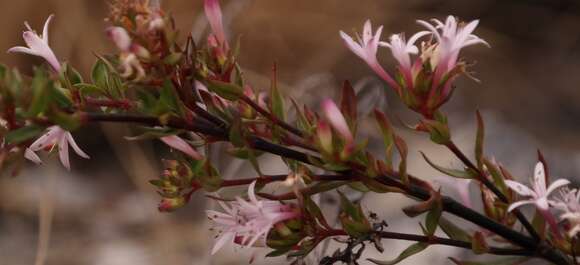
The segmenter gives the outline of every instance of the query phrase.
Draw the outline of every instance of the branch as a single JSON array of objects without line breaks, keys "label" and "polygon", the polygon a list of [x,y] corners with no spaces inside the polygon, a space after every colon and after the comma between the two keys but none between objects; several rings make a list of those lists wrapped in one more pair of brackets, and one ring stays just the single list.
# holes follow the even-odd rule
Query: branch
[{"label": "branch", "polygon": [[[508,199],[496,186],[492,184],[476,165],[472,163],[462,151],[456,146],[454,142],[449,142],[445,146],[454,154],[468,167],[476,172],[479,176],[479,180],[500,199],[503,203],[509,203]],[[534,228],[531,224],[522,213],[517,208],[512,211],[516,216],[517,218],[527,231],[536,241],[540,241],[540,237],[537,233]]]}]

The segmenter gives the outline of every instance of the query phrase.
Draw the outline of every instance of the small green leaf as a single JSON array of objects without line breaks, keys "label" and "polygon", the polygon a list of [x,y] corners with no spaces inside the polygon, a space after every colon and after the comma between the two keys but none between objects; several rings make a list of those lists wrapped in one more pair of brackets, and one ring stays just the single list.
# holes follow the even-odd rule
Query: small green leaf
[{"label": "small green leaf", "polygon": [[450,221],[444,217],[439,218],[439,226],[441,229],[449,238],[466,242],[471,242],[471,236],[466,232],[462,229],[454,224]]},{"label": "small green leaf", "polygon": [[367,259],[377,265],[393,265],[398,263],[409,257],[418,253],[422,251],[428,247],[429,245],[426,243],[422,242],[418,242],[418,243],[413,244],[406,249],[396,258],[390,261],[382,261],[374,259]]},{"label": "small green leaf", "polygon": [[434,206],[428,213],[425,220],[425,224],[428,237],[434,235],[437,229],[442,213],[443,207],[439,196],[439,199],[435,202]]},{"label": "small green leaf", "polygon": [[457,178],[472,179],[476,177],[475,173],[471,171],[467,171],[452,169],[445,168],[437,165],[428,158],[425,153],[421,152],[420,152],[427,163],[432,167],[438,171],[449,176]]},{"label": "small green leaf", "polygon": [[103,89],[107,89],[108,87],[108,81],[109,71],[108,67],[106,63],[100,59],[98,59],[96,63],[93,66],[91,73],[91,79],[94,84],[98,87],[102,88]]},{"label": "small green leaf", "polygon": [[243,88],[235,84],[214,80],[209,80],[208,83],[208,89],[223,98],[229,100],[233,100],[231,101],[237,100],[241,97],[243,96]]},{"label": "small green leaf", "polygon": [[7,143],[16,144],[18,144],[28,140],[37,136],[42,132],[43,132],[44,128],[36,125],[30,125],[32,126],[23,127],[12,131],[7,134],[6,133],[5,139]]},{"label": "small green leaf", "polygon": [[53,85],[51,81],[49,81],[48,77],[44,71],[39,68],[35,70],[34,78],[32,80],[31,87],[33,95],[32,96],[32,101],[27,113],[28,116],[32,117],[36,116],[40,113],[45,111],[49,105],[51,99],[50,94],[49,85]]},{"label": "small green leaf", "polygon": [[270,97],[271,101],[270,107],[273,114],[279,119],[283,121],[285,121],[285,112],[284,101],[282,96],[278,88],[277,82],[277,78],[276,67],[274,66],[271,79]]},{"label": "small green leaf", "polygon": [[[216,169],[210,164],[208,160],[204,160],[202,165],[203,169],[200,173],[198,180],[204,190],[208,192],[214,192],[220,189],[223,181]],[[193,169],[195,167],[192,167],[192,171]]]},{"label": "small green leaf", "polygon": [[163,63],[169,65],[175,65],[179,63],[183,57],[183,54],[181,53],[172,53],[168,55],[163,59]]},{"label": "small green leaf", "polygon": [[482,232],[478,231],[477,231],[472,238],[472,249],[475,254],[483,254],[489,252],[489,247]]},{"label": "small green leaf", "polygon": [[425,125],[425,126],[429,132],[430,136],[430,138],[434,143],[441,144],[441,145],[446,144],[450,142],[451,137],[449,129],[447,125],[441,122],[433,120],[425,120],[421,122]]},{"label": "small green leaf", "polygon": [[485,158],[484,157],[483,162],[486,167],[488,171],[492,177],[494,183],[500,190],[503,194],[507,194],[509,190],[508,189],[507,185],[505,184],[504,177],[494,163]]}]

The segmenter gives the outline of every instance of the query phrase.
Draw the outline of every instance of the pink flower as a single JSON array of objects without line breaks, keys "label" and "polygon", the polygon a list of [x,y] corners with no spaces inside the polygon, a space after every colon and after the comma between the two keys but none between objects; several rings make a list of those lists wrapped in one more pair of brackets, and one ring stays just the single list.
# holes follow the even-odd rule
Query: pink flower
[{"label": "pink flower", "polygon": [[374,35],[373,34],[370,20],[367,20],[364,25],[362,39],[357,36],[359,42],[355,42],[352,37],[340,30],[340,35],[349,49],[368,64],[371,69],[392,87],[399,92],[400,90],[399,86],[387,72],[383,68],[379,63],[377,59],[377,52],[382,31],[382,26],[379,27]]},{"label": "pink flower", "polygon": [[277,201],[262,201],[257,199],[254,191],[256,182],[253,182],[248,188],[248,193],[249,201],[236,196],[236,201],[228,203],[217,201],[226,212],[221,212],[210,210],[206,210],[208,218],[214,222],[214,230],[218,230],[218,236],[211,253],[214,254],[228,242],[233,242],[245,246],[254,246],[258,242],[265,240],[271,228],[278,223],[295,218],[300,217],[300,212],[293,205],[287,204],[283,204]]},{"label": "pink flower", "polygon": [[419,50],[414,44],[418,39],[431,33],[427,31],[422,31],[415,34],[407,41],[405,41],[404,34],[395,34],[391,36],[389,42],[380,42],[379,45],[387,47],[391,50],[393,57],[398,61],[400,69],[407,83],[407,86],[411,88],[414,86],[412,82],[413,78],[411,60],[411,54],[418,54]]},{"label": "pink flower", "polygon": [[9,49],[8,52],[24,53],[32,55],[41,57],[47,61],[56,72],[60,72],[61,65],[51,48],[49,46],[48,29],[50,23],[55,15],[50,15],[46,21],[44,25],[42,36],[38,35],[35,31],[31,29],[30,25],[26,21],[25,24],[28,30],[23,32],[23,38],[25,42],[28,47],[19,46],[15,47]]},{"label": "pink flower", "polygon": [[129,78],[135,74],[134,80],[139,80],[145,77],[146,75],[145,71],[138,58],[135,53],[122,53],[120,60],[120,67],[122,71],[120,75],[125,78]]},{"label": "pink flower", "polygon": [[204,8],[206,16],[208,20],[213,33],[217,39],[220,45],[228,46],[225,37],[225,33],[222,20],[222,14],[220,6],[218,0],[204,0]]},{"label": "pink flower", "polygon": [[437,41],[436,45],[430,57],[431,66],[435,71],[434,85],[438,85],[438,83],[445,74],[456,66],[460,50],[465,47],[477,44],[483,44],[489,47],[489,44],[484,40],[473,34],[472,33],[478,25],[479,21],[475,20],[465,25],[460,23],[452,16],[448,16],[446,20],[445,24],[436,19],[432,19],[433,25],[423,20],[417,20],[417,23],[427,28],[435,37]]},{"label": "pink flower", "polygon": [[567,185],[571,182],[563,178],[555,181],[546,188],[546,181],[543,163],[539,162],[535,165],[533,184],[533,190],[524,185],[515,181],[509,180],[505,180],[506,185],[517,193],[522,196],[529,197],[530,199],[520,201],[514,203],[509,206],[508,211],[512,211],[514,209],[527,204],[535,204],[538,209],[542,211],[547,211],[549,207],[549,202],[548,198],[550,194],[559,188]]},{"label": "pink flower", "polygon": [[120,27],[109,27],[106,31],[108,37],[111,39],[118,49],[124,52],[129,52],[131,45],[132,41],[128,33],[124,28]]},{"label": "pink flower", "polygon": [[200,160],[204,158],[184,140],[178,136],[174,135],[170,135],[172,136],[168,136],[162,137],[159,139],[169,146],[186,154],[196,160]]},{"label": "pink flower", "polygon": [[81,150],[74,140],[70,132],[67,131],[56,125],[48,128],[46,133],[40,137],[34,142],[30,146],[25,152],[25,157],[30,160],[38,164],[41,162],[40,158],[34,153],[49,147],[56,145],[58,146],[59,157],[62,164],[70,171],[69,152],[68,148],[70,144],[75,152],[80,156],[86,159],[90,158],[86,153]]},{"label": "pink flower", "polygon": [[349,143],[353,141],[353,136],[347,123],[342,113],[331,99],[327,99],[322,102],[322,108],[324,115],[329,122],[332,127]]},{"label": "pink flower", "polygon": [[561,196],[554,201],[550,202],[554,207],[564,212],[564,213],[560,215],[560,219],[567,220],[570,225],[568,232],[568,236],[572,237],[576,236],[580,230],[580,190],[576,189],[569,190],[565,188],[560,191]]}]

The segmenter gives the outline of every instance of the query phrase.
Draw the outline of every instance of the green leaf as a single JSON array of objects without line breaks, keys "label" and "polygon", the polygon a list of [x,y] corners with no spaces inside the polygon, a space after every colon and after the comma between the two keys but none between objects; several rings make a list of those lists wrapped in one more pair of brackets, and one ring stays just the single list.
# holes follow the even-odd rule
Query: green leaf
[{"label": "green leaf", "polygon": [[284,101],[282,95],[281,95],[277,85],[277,78],[276,67],[274,66],[271,83],[270,93],[271,105],[270,105],[272,113],[279,119],[283,121],[285,121],[285,112]]},{"label": "green leaf", "polygon": [[5,139],[7,143],[16,144],[18,144],[33,138],[37,136],[41,133],[42,133],[45,128],[36,125],[32,125],[30,126],[24,127],[11,131],[10,132],[6,134]]},{"label": "green leaf", "polygon": [[428,158],[425,153],[421,152],[420,152],[423,157],[428,164],[435,169],[440,172],[449,176],[457,178],[472,179],[476,177],[475,173],[471,171],[467,171],[452,169],[445,168],[437,165]]},{"label": "green leaf", "polygon": [[489,161],[489,160],[484,158],[483,161],[484,165],[487,167],[488,171],[492,177],[494,183],[503,194],[507,194],[509,190],[508,189],[506,184],[505,183],[504,178],[500,171],[493,162]]},{"label": "green leaf", "polygon": [[477,231],[472,238],[472,249],[475,254],[483,254],[489,252],[489,247],[482,232],[478,231]]},{"label": "green leaf", "polygon": [[444,233],[450,238],[456,240],[464,241],[467,242],[471,242],[471,236],[466,232],[462,229],[454,224],[444,217],[439,218],[439,226]]},{"label": "green leaf", "polygon": [[429,245],[426,243],[422,242],[418,242],[418,243],[413,244],[403,251],[398,257],[393,260],[389,261],[382,261],[374,259],[367,259],[377,265],[393,265],[398,263],[409,257],[418,253],[422,251],[428,247]]},{"label": "green leaf", "polygon": [[[210,164],[208,160],[204,160],[202,164],[203,169],[199,176],[198,175],[198,180],[204,190],[208,192],[214,192],[220,189],[223,181],[216,169]],[[192,166],[192,170],[195,168]]]},{"label": "green leaf", "polygon": [[241,97],[243,96],[243,88],[235,84],[214,80],[209,80],[208,83],[208,89],[223,98],[229,100],[233,100],[231,101],[237,100]]},{"label": "green leaf", "polygon": [[434,235],[437,229],[442,213],[443,207],[440,199],[435,202],[434,206],[428,213],[425,220],[426,231],[428,236],[430,236]]},{"label": "green leaf", "polygon": [[355,129],[357,118],[357,99],[354,90],[349,81],[344,81],[343,86],[342,92],[341,107],[341,111],[344,115],[351,129]]},{"label": "green leaf", "polygon": [[159,109],[163,109],[165,108],[175,113],[179,113],[180,111],[179,99],[176,93],[173,85],[170,80],[165,80],[160,92],[158,107]]},{"label": "green leaf", "polygon": [[430,133],[430,138],[434,143],[441,144],[441,145],[446,144],[450,142],[451,137],[449,129],[447,125],[441,122],[433,120],[424,120],[422,122]]},{"label": "green leaf", "polygon": [[84,97],[84,96],[95,95],[99,96],[106,95],[106,91],[101,88],[92,84],[81,83],[73,85],[78,89],[79,89],[80,95]]},{"label": "green leaf", "polygon": [[29,107],[27,114],[28,116],[33,117],[46,110],[50,102],[50,96],[49,84],[52,84],[47,75],[45,71],[38,67],[35,71],[34,76],[32,80],[31,87],[33,95],[32,96],[32,101]]},{"label": "green leaf", "polygon": [[483,149],[485,130],[484,123],[480,112],[476,110],[477,124],[477,132],[476,137],[475,152],[475,156],[477,163],[478,168],[483,171]]},{"label": "green leaf", "polygon": [[71,115],[58,111],[54,112],[51,112],[48,117],[56,124],[68,131],[73,131],[79,128],[81,124],[79,117],[75,115]]},{"label": "green leaf", "polygon": [[338,190],[337,191],[340,197],[342,211],[346,213],[355,220],[360,221],[358,220],[362,220],[363,216],[359,213],[358,209],[355,204],[352,203],[343,193]]},{"label": "green leaf", "polygon": [[400,155],[401,160],[399,164],[399,174],[403,183],[406,185],[410,184],[409,183],[409,179],[407,173],[407,159],[408,149],[406,144],[404,140],[396,135],[394,137],[395,148],[396,147]]},{"label": "green leaf", "polygon": [[183,57],[183,54],[181,53],[171,53],[163,59],[164,64],[171,65],[175,65],[179,63]]},{"label": "green leaf", "polygon": [[66,69],[65,71],[67,80],[71,83],[70,84],[74,86],[75,85],[81,83],[83,83],[83,79],[81,75],[78,71],[68,64],[66,64]]},{"label": "green leaf", "polygon": [[98,59],[96,63],[93,66],[91,73],[91,79],[94,84],[98,87],[102,88],[103,89],[107,89],[108,87],[108,82],[109,70],[107,65],[103,60],[99,59]]}]

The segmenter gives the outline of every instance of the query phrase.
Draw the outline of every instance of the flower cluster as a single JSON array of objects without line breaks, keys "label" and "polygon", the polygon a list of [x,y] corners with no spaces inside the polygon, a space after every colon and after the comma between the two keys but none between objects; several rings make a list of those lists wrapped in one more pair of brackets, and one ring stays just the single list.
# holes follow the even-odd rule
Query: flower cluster
[{"label": "flower cluster", "polygon": [[216,230],[218,234],[217,239],[212,250],[212,254],[214,254],[227,243],[234,242],[243,246],[255,246],[258,242],[257,246],[265,246],[266,238],[270,230],[277,224],[291,219],[300,218],[300,210],[291,204],[282,204],[277,201],[270,201],[260,200],[256,197],[255,190],[256,182],[252,182],[248,188],[248,196],[249,200],[245,200],[240,197],[236,197],[236,200],[228,203],[217,200],[225,212],[207,210],[207,217],[215,223],[213,230]]},{"label": "flower cluster", "polygon": [[[489,46],[487,42],[473,34],[478,24],[477,19],[464,24],[451,15],[445,20],[416,21],[425,29],[407,39],[404,34],[394,34],[382,42],[382,26],[373,30],[370,20],[365,22],[362,35],[354,39],[343,32],[341,36],[349,49],[364,60],[400,97],[409,108],[423,116],[415,130],[429,133],[430,141],[443,147],[462,162],[461,168],[447,168],[436,164],[423,153],[426,163],[446,176],[436,181],[457,190],[461,201],[445,196],[425,178],[411,174],[407,157],[411,149],[384,112],[375,109],[371,118],[360,115],[356,91],[347,79],[343,82],[341,100],[323,99],[318,112],[293,100],[290,106],[279,87],[274,64],[269,89],[260,90],[248,83],[238,59],[239,46],[228,43],[218,0],[204,0],[204,8],[211,32],[204,43],[189,37],[181,44],[172,18],[147,0],[114,0],[109,20],[111,25],[105,32],[117,49],[114,54],[98,54],[89,78],[85,78],[69,64],[61,64],[48,43],[48,28],[53,15],[46,22],[41,36],[28,26],[23,35],[27,47],[15,47],[8,50],[42,57],[51,67],[36,67],[31,77],[23,78],[17,70],[0,66],[0,169],[16,169],[27,159],[40,164],[39,151],[57,149],[62,164],[70,170],[69,146],[82,158],[90,158],[76,143],[70,132],[89,124],[106,122],[136,125],[141,134],[124,139],[160,141],[178,152],[163,153],[164,169],[158,178],[150,181],[161,197],[158,209],[163,212],[175,211],[198,199],[193,193],[206,192],[223,210],[206,210],[216,236],[212,254],[230,243],[248,247],[264,247],[272,250],[266,257],[286,255],[296,264],[313,255],[313,250],[331,238],[339,238],[336,243],[345,247],[319,259],[321,264],[357,263],[369,245],[382,253],[384,239],[416,241],[392,261],[369,260],[378,264],[394,264],[435,244],[468,249],[476,254],[513,255],[516,263],[535,257],[557,264],[574,264],[580,245],[575,244],[580,230],[580,191],[566,188],[571,181],[558,179],[550,183],[545,160],[540,152],[530,188],[515,181],[508,169],[484,152],[485,123],[478,111],[474,161],[453,140],[447,116],[440,108],[452,96],[454,78],[466,73],[466,63],[459,58],[463,47],[479,44]],[[410,218],[423,217],[415,235],[389,230],[387,222],[352,197],[353,193],[399,193],[418,202],[401,209]],[[222,178],[213,154],[225,146],[224,154],[245,161],[257,172],[253,178]],[[321,193],[337,193],[341,210],[335,224],[327,221],[319,199]],[[266,174],[259,156],[265,153],[281,157],[287,168],[273,175]],[[385,71],[377,56],[380,46],[389,49],[398,66],[396,72]],[[382,138],[384,154],[375,152],[378,139],[365,138],[370,132],[367,120],[375,118],[378,138]],[[217,194],[231,187],[245,188],[230,200]],[[520,209],[525,205],[535,205],[534,218]],[[480,204],[470,193],[476,188],[480,189]],[[283,183],[275,190],[261,188],[272,183]],[[466,222],[478,226],[474,229],[465,229],[458,225]],[[453,260],[457,265],[474,262]]]},{"label": "flower cluster", "polygon": [[[455,17],[449,16],[444,23],[436,19],[431,19],[432,23],[422,20],[416,21],[419,25],[423,26],[428,30],[415,33],[407,41],[403,33],[391,35],[387,43],[380,40],[383,27],[381,25],[373,35],[371,23],[367,20],[364,25],[362,37],[355,41],[341,30],[340,34],[349,49],[367,63],[373,71],[393,88],[405,103],[412,109],[428,117],[432,117],[433,113],[443,104],[448,101],[453,89],[452,83],[455,78],[464,73],[466,64],[458,59],[461,49],[468,46],[478,44],[489,45],[486,41],[472,34],[478,24],[478,19],[466,24],[457,21]],[[389,48],[398,65],[396,74],[394,78],[378,63],[377,52],[379,46]],[[424,36],[431,36],[430,40],[421,44],[421,50],[414,44]],[[414,60],[411,55],[418,55]]]}]

